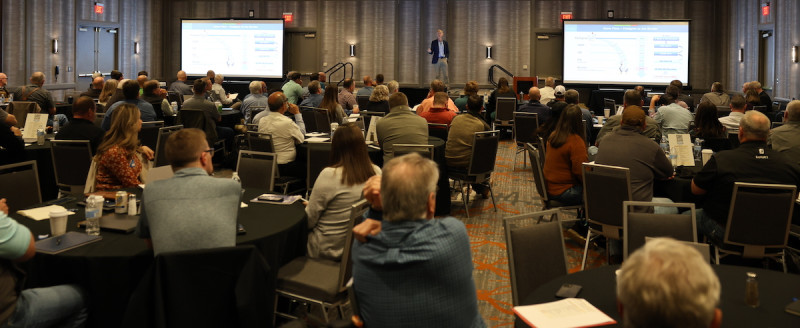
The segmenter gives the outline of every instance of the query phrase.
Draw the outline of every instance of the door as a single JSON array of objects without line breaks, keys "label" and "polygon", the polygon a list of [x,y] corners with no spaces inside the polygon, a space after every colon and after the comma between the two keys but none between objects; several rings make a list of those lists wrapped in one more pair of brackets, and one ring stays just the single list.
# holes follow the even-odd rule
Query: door
[{"label": "door", "polygon": [[320,66],[318,56],[317,36],[315,32],[288,32],[286,38],[288,42],[287,47],[289,54],[284,57],[286,61],[285,65],[286,71],[296,71],[305,74],[311,74],[320,70]]},{"label": "door", "polygon": [[88,88],[91,84],[93,72],[100,72],[106,77],[110,76],[110,71],[117,68],[117,42],[118,28],[114,27],[79,26],[77,34],[77,56],[76,69],[78,74],[77,83],[77,89],[81,91],[84,87]]},{"label": "door", "polygon": [[537,32],[535,41],[534,68],[532,72],[532,76],[537,76],[541,79],[552,76],[559,80],[562,80],[563,70],[563,33],[547,33]]},{"label": "door", "polygon": [[759,44],[759,64],[758,81],[761,82],[763,89],[771,91],[773,89],[775,77],[774,72],[775,46],[774,36],[772,30],[768,30],[764,31],[760,31]]}]

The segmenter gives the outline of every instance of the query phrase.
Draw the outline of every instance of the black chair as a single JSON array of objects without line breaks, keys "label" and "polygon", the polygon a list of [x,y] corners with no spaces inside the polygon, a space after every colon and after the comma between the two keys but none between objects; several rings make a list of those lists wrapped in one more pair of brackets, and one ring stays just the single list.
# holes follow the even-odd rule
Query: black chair
[{"label": "black chair", "polygon": [[243,188],[256,188],[268,190],[273,190],[275,173],[277,170],[277,161],[275,153],[246,150],[240,150],[236,170],[239,177]]},{"label": "black chair", "polygon": [[397,157],[405,155],[411,153],[417,153],[421,156],[433,160],[434,152],[433,145],[417,144],[394,144],[392,147],[392,157]]},{"label": "black chair", "polygon": [[167,138],[173,133],[183,128],[183,125],[172,126],[159,128],[157,142],[155,150],[154,161],[154,167],[169,165],[165,155],[165,146]]},{"label": "black chair", "polygon": [[368,129],[371,123],[371,120],[373,116],[383,117],[387,114],[385,112],[367,111],[360,111],[359,113],[364,119],[365,127]]},{"label": "black chair", "polygon": [[141,130],[139,132],[138,137],[142,145],[150,148],[154,150],[156,149],[158,142],[159,129],[164,126],[164,121],[151,121],[149,122],[143,122]]},{"label": "black chair", "polygon": [[[467,217],[469,217],[469,210],[468,206],[469,200],[469,184],[474,183],[486,183],[489,189],[493,204],[496,212],[497,209],[491,185],[490,176],[494,169],[499,141],[499,131],[495,130],[493,131],[477,132],[474,134],[473,145],[471,150],[470,161],[466,171],[456,169],[452,168],[448,168],[448,177],[458,183]],[[467,184],[467,191],[464,190],[464,184]]]},{"label": "black chair", "polygon": [[542,201],[542,206],[544,210],[558,208],[565,210],[572,209],[579,210],[584,207],[581,205],[577,205],[567,206],[557,201],[550,199],[546,191],[547,184],[543,172],[543,161],[540,157],[540,153],[538,149],[534,148],[532,144],[528,143],[526,147],[531,161],[535,187]]},{"label": "black chair", "polygon": [[[514,164],[512,168],[515,168],[517,155],[525,151],[525,145],[528,143],[532,143],[537,142],[538,135],[536,133],[539,125],[538,120],[538,113],[514,112],[513,131],[514,138],[517,146],[514,158]],[[523,163],[526,164],[526,159],[523,155]]]},{"label": "black chair", "polygon": [[496,107],[495,118],[493,122],[493,129],[497,129],[499,127],[513,127],[513,121],[514,117],[513,114],[516,110],[516,98],[508,97],[498,97],[496,101]]},{"label": "black chair", "polygon": [[40,113],[41,109],[36,102],[28,101],[13,101],[8,103],[6,110],[7,113],[14,115],[17,121],[16,127],[20,128],[20,129],[24,128],[28,112],[29,113]]},{"label": "black chair", "polygon": [[436,137],[441,139],[445,141],[447,141],[449,132],[449,125],[447,124],[432,123],[428,123],[428,128],[429,136]]},{"label": "black chair", "polygon": [[586,217],[589,224],[584,251],[581,270],[585,268],[589,245],[593,239],[592,235],[605,237],[607,241],[611,239],[620,240],[622,236],[623,222],[623,202],[632,200],[631,181],[630,172],[628,168],[595,164],[584,163],[582,167],[584,203]]},{"label": "black chair", "polygon": [[369,100],[370,96],[358,95],[357,94],[356,98],[358,106],[362,109],[367,107],[369,103]]},{"label": "black chair", "polygon": [[9,209],[9,213],[13,213],[20,209],[24,209],[42,202],[36,161],[27,161],[24,162],[0,166],[0,198],[6,198]]},{"label": "black chair", "polygon": [[717,108],[717,114],[718,118],[729,116],[731,112],[731,110],[729,106],[716,106]]},{"label": "black chair", "polygon": [[66,195],[79,195],[81,199],[84,190],[87,177],[91,166],[92,156],[90,141],[86,140],[51,140],[51,154],[56,182],[59,189],[59,197]]},{"label": "black chair", "polygon": [[762,105],[760,106],[753,106],[753,110],[759,111],[760,112],[766,115],[767,114],[768,114],[767,110],[767,106],[766,105]]},{"label": "black chair", "polygon": [[164,115],[161,105],[162,105],[162,101],[152,101],[154,102],[149,102],[153,108],[156,114],[156,120],[161,121],[165,120]]},{"label": "black chair", "polygon": [[[697,235],[695,205],[688,203],[663,203],[632,201],[625,201],[623,204],[623,229],[624,233],[623,252],[624,259],[628,258],[629,254],[633,252],[645,244],[647,237],[670,237],[680,241],[693,242],[697,242]],[[648,208],[657,207],[670,207],[690,210],[690,214],[658,214],[636,211],[637,206],[641,210],[643,206]]]},{"label": "black chair", "polygon": [[104,119],[105,113],[96,113],[95,116],[94,125],[98,127],[101,127],[103,119]]},{"label": "black chair", "polygon": [[328,114],[328,110],[321,108],[317,108],[313,110],[315,114],[316,132],[326,133],[330,133],[331,129],[330,124],[332,123]]},{"label": "black chair", "polygon": [[266,106],[250,106],[249,108],[249,112],[250,114],[246,121],[246,123],[254,124],[258,124],[258,122],[254,122],[254,118],[259,114],[265,110],[266,110]]},{"label": "black chair", "polygon": [[729,255],[736,255],[746,258],[770,258],[782,263],[784,272],[788,272],[785,257],[785,249],[787,245],[794,205],[797,197],[796,186],[791,185],[761,184],[735,182],[732,197],[730,209],[725,228],[723,244],[715,244],[715,258],[717,265],[722,256]]},{"label": "black chair", "polygon": [[715,152],[732,149],[731,145],[731,141],[727,138],[707,138],[703,140],[702,147],[704,149],[710,149]]},{"label": "black chair", "polygon": [[316,122],[316,113],[313,107],[301,107],[300,112],[304,121],[305,127],[307,133],[314,132],[318,132],[318,128]]},{"label": "black chair", "polygon": [[307,183],[306,187],[307,191],[306,193],[307,197],[310,196],[312,190],[316,180],[323,169],[331,165],[330,159],[331,147],[330,143],[321,143],[317,144],[307,144]]},{"label": "black chair", "polygon": [[196,128],[202,130],[206,133],[206,138],[208,143],[214,150],[214,154],[222,152],[223,156],[227,156],[227,151],[225,145],[225,140],[219,139],[216,130],[216,122],[213,121],[205,111],[199,110],[194,110],[184,109],[179,111],[177,120],[186,128]]},{"label": "black chair", "polygon": [[738,147],[740,143],[738,136],[738,133],[728,133],[728,138],[731,148],[733,149]]},{"label": "black chair", "polygon": [[183,95],[177,92],[172,91],[168,91],[167,96],[168,94],[167,98],[171,105],[174,102],[176,102],[178,106],[178,110],[181,110],[183,101]]},{"label": "black chair", "polygon": [[[552,209],[543,211],[509,217],[503,219],[511,285],[513,306],[520,305],[520,299],[527,296],[543,284],[557,277],[568,274],[565,244],[560,221],[558,217],[559,210]],[[541,223],[542,217],[550,216],[549,222]],[[532,222],[536,220],[536,225]]]},{"label": "black chair", "polygon": [[[254,132],[247,132],[248,148],[252,151],[256,151],[270,153],[274,153],[275,150],[273,142],[272,135],[270,134]],[[301,182],[301,179],[288,176],[281,176],[279,168],[276,167],[274,171],[274,186],[278,186],[282,188],[282,194],[289,194],[289,187],[293,184]]]},{"label": "black chair", "polygon": [[616,111],[616,102],[614,99],[604,98],[604,109],[609,109],[610,111],[610,115],[615,115]]}]

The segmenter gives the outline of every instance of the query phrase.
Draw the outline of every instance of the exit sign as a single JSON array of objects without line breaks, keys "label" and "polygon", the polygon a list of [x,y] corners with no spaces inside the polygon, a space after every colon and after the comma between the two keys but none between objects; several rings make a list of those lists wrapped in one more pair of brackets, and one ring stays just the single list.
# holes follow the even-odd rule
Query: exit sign
[{"label": "exit sign", "polygon": [[95,3],[94,8],[94,13],[99,14],[103,14],[104,12],[104,5],[101,3]]},{"label": "exit sign", "polygon": [[762,13],[762,16],[769,16],[770,14],[770,4],[771,3],[767,2],[763,4],[762,5],[761,9]]},{"label": "exit sign", "polygon": [[561,12],[560,17],[560,19],[563,23],[563,20],[568,20],[573,19],[573,15],[572,12]]},{"label": "exit sign", "polygon": [[283,13],[282,17],[283,17],[285,23],[292,23],[293,21],[293,13]]}]

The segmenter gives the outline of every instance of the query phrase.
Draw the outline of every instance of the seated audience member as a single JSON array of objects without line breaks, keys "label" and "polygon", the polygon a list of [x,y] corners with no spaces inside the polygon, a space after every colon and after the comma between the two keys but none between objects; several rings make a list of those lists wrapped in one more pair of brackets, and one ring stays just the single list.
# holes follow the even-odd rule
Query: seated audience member
[{"label": "seated audience member", "polygon": [[391,108],[390,113],[376,123],[376,132],[379,143],[384,155],[384,164],[393,157],[392,144],[428,144],[428,130],[427,121],[413,112],[408,106],[408,101],[406,95],[401,92],[392,95],[389,100]]},{"label": "seated audience member", "polygon": [[467,111],[467,103],[470,96],[475,95],[477,96],[479,91],[479,86],[477,82],[473,80],[466,83],[464,89],[464,95],[462,95],[453,102],[457,106],[458,111],[462,113]]},{"label": "seated audience member", "polygon": [[457,114],[458,113],[454,111],[450,111],[447,107],[447,103],[449,99],[450,99],[446,93],[442,92],[438,92],[434,94],[432,107],[427,111],[420,113],[419,116],[425,118],[428,123],[446,124],[449,125]]},{"label": "seated audience member", "polygon": [[[193,84],[194,95],[183,103],[181,111],[188,110],[203,111],[206,115],[207,123],[206,127],[209,127],[210,131],[204,131],[207,135],[207,137],[212,136],[211,140],[225,140],[227,149],[232,149],[233,140],[234,136],[234,132],[232,128],[217,125],[222,119],[221,115],[214,103],[206,99],[207,94],[211,89],[211,85],[210,80],[204,78],[196,80]],[[216,138],[212,137],[216,134]],[[179,120],[181,118],[179,113]],[[211,124],[208,124],[209,120]]]},{"label": "seated audience member", "polygon": [[[446,85],[440,80],[433,80],[430,85],[429,93],[426,98],[419,105],[416,110],[417,114],[421,114],[429,110],[433,107],[433,97],[435,93],[440,92],[446,92]],[[448,96],[447,108],[451,111],[458,112],[458,108],[456,107],[454,102]]]},{"label": "seated audience member", "polygon": [[139,94],[140,96],[144,93],[143,92],[144,83],[148,81],[149,80],[147,75],[140,75],[142,74],[138,75],[136,81],[139,86]]},{"label": "seated audience member", "polygon": [[[622,112],[607,118],[604,123],[597,136],[596,145],[599,145],[603,137],[609,133],[618,129],[622,118]],[[654,140],[660,141],[662,136],[660,128],[656,121],[649,116],[645,116],[645,121],[646,125],[642,134],[647,137]],[[625,92],[623,100],[623,108],[627,108],[630,106],[636,106],[640,108],[643,106],[644,102],[640,92],[635,89]]]},{"label": "seated audience member", "polygon": [[236,99],[230,99],[227,93],[222,85],[224,78],[223,74],[216,74],[213,83],[212,88],[209,93],[211,99],[210,100],[215,102],[219,101],[223,106],[232,108],[237,110],[242,104]]},{"label": "seated audience member", "polygon": [[[698,106],[695,113],[695,125],[694,129],[690,131],[690,135],[697,138],[708,139],[723,138],[727,138],[727,134],[726,127],[720,122],[722,118],[718,118],[717,107],[710,102],[701,102]],[[738,131],[738,120],[736,124]]]},{"label": "seated audience member", "polygon": [[704,94],[701,98],[700,103],[708,102],[715,106],[728,106],[730,102],[730,97],[725,91],[721,83],[719,82],[714,82],[711,87],[711,91]]},{"label": "seated audience member", "polygon": [[8,76],[4,73],[0,72],[0,96],[4,97],[8,99],[10,95],[14,93],[13,89],[7,85],[8,83]]},{"label": "seated audience member", "polygon": [[[574,89],[564,90],[564,100],[567,105],[572,104],[578,106],[581,111],[582,115],[582,120],[588,122],[585,126],[586,130],[586,136],[591,137],[591,128],[593,124],[593,116],[591,112],[587,109],[579,106],[579,101],[580,95],[578,91]],[[564,87],[560,85],[556,87],[556,97],[558,98],[559,91],[564,89]]]},{"label": "seated audience member", "polygon": [[358,90],[359,91],[355,94],[358,96],[369,96],[371,95],[375,85],[376,85],[370,76],[364,76],[363,78],[363,82],[364,86]]},{"label": "seated audience member", "polygon": [[675,134],[684,134],[688,133],[689,122],[693,120],[692,114],[685,108],[676,103],[679,93],[678,88],[672,85],[667,87],[665,93],[661,96],[657,95],[652,97],[650,107],[652,111],[656,104],[660,104],[653,118],[660,124],[664,135]]},{"label": "seated audience member", "polygon": [[[317,94],[321,94],[324,89],[320,83],[319,78],[320,80],[320,74],[324,75],[324,73],[320,72],[316,73],[312,73],[309,78],[309,84],[304,87],[303,88],[302,100],[303,98],[304,100],[310,96],[309,87],[312,82],[316,81],[319,86],[318,85],[318,90]],[[300,106],[304,106],[302,104],[302,102]]]},{"label": "seated audience member", "polygon": [[766,143],[773,149],[781,152],[791,149],[800,149],[800,100],[793,100],[787,104],[784,114],[784,124],[771,130]]},{"label": "seated audience member", "polygon": [[757,111],[748,111],[742,118],[739,126],[738,135],[740,146],[734,149],[718,152],[714,154],[692,181],[691,188],[693,194],[700,195],[706,195],[703,209],[698,209],[696,213],[698,233],[708,236],[712,241],[719,242],[723,240],[725,228],[729,212],[734,182],[781,184],[800,186],[800,167],[796,162],[792,161],[784,154],[768,148],[766,142],[769,133],[770,121],[765,115]]},{"label": "seated audience member", "polygon": [[772,101],[770,97],[762,87],[761,83],[757,81],[752,81],[750,85],[753,90],[755,90],[758,94],[759,99],[758,104],[760,106],[766,106],[765,113],[772,112]]},{"label": "seated audience member", "polygon": [[108,102],[111,98],[117,91],[119,82],[114,79],[110,79],[105,82],[103,89],[98,99],[98,104],[100,104],[107,108],[109,106]]},{"label": "seated audience member", "polygon": [[675,86],[677,93],[677,98],[673,101],[680,106],[686,109],[690,109],[688,102],[693,102],[693,101],[690,95],[687,95],[682,92],[684,87],[683,83],[679,80],[673,80],[670,82],[670,86]]},{"label": "seated audience member", "polygon": [[758,92],[753,89],[748,89],[745,93],[744,98],[745,96],[746,104],[746,111],[753,110],[755,106],[759,106],[760,104],[760,98]]},{"label": "seated audience member", "polygon": [[150,80],[144,83],[143,92],[141,99],[151,104],[151,105],[157,114],[157,118],[159,117],[158,112],[163,113],[159,116],[171,116],[175,115],[167,98],[167,91],[160,88],[158,80]]},{"label": "seated audience member", "polygon": [[190,128],[180,130],[170,135],[165,144],[165,155],[175,175],[168,179],[148,183],[142,197],[141,216],[137,228],[137,236],[147,239],[156,256],[160,253],[221,247],[232,247],[236,245],[236,224],[241,188],[237,182],[229,179],[220,179],[209,176],[213,173],[212,156],[213,149],[209,148],[204,131],[197,129]]},{"label": "seated audience member", "polygon": [[374,82],[375,86],[382,85],[384,85],[384,82],[385,78],[383,74],[377,74],[375,79]]},{"label": "seated audience member", "polygon": [[338,101],[338,97],[337,88],[326,88],[324,96],[323,95],[322,100],[318,107],[324,109],[326,109],[331,123],[335,122],[339,123],[343,123],[347,121],[347,116]]},{"label": "seated audience member", "polygon": [[13,114],[11,114],[0,108],[0,123],[4,123],[10,126],[15,126],[18,122]]},{"label": "seated audience member", "polygon": [[342,88],[339,92],[338,99],[339,104],[340,104],[348,116],[353,113],[358,113],[356,106],[358,105],[354,94],[353,93],[355,90],[355,83],[353,79],[345,79],[342,84]]},{"label": "seated audience member", "polygon": [[117,70],[112,70],[110,74],[110,79],[116,80],[120,83],[123,79],[123,73]]},{"label": "seated audience member", "polygon": [[490,95],[487,102],[486,110],[487,114],[492,119],[489,121],[494,121],[496,114],[496,105],[498,97],[515,98],[516,100],[516,95],[513,89],[510,88],[508,80],[504,77],[501,77],[498,81],[497,87]]},{"label": "seated audience member", "polygon": [[546,106],[552,108],[556,103],[561,102],[565,102],[566,104],[566,90],[564,86],[563,85],[559,85],[554,88],[553,97],[555,97],[548,102],[544,103]]},{"label": "seated audience member", "polygon": [[80,94],[80,96],[85,96],[96,99],[99,98],[100,95],[102,91],[105,81],[102,77],[95,77],[92,82],[90,88],[86,91]]},{"label": "seated audience member", "polygon": [[[536,113],[539,122],[545,122],[550,118],[551,108],[544,104],[540,102],[541,97],[539,87],[533,87],[529,89],[529,101],[521,106],[517,111],[519,112]],[[561,100],[563,101],[563,92]]]},{"label": "seated audience member", "polygon": [[719,307],[721,286],[719,280],[710,266],[695,248],[669,238],[655,238],[633,253],[622,265],[616,278],[617,283],[616,291],[619,314],[623,317],[623,326],[633,328],[658,327],[721,327],[722,313]]},{"label": "seated audience member", "polygon": [[139,146],[138,133],[141,129],[142,123],[140,111],[133,104],[122,104],[116,108],[116,113],[108,131],[97,149],[94,160],[97,164],[95,191],[102,191],[136,187],[141,183],[140,177],[143,167],[142,160],[153,160],[153,150],[146,146]]},{"label": "seated audience member", "polygon": [[730,101],[730,105],[731,113],[727,116],[721,117],[717,120],[727,129],[728,133],[738,133],[739,124],[742,117],[744,116],[747,105],[744,98],[738,94],[732,96]]},{"label": "seated audience member", "polygon": [[387,83],[387,87],[390,95],[395,93],[399,91],[399,84],[397,81],[393,80]]},{"label": "seated audience member", "polygon": [[325,168],[320,172],[313,187],[306,211],[308,218],[308,226],[311,230],[308,235],[307,256],[313,258],[321,258],[337,261],[341,259],[347,233],[347,228],[350,215],[351,206],[362,198],[361,192],[365,182],[372,176],[381,174],[380,168],[370,162],[363,134],[360,128],[352,123],[345,123],[336,130],[332,139],[331,152],[331,159],[332,165]]},{"label": "seated audience member", "polygon": [[547,194],[554,200],[566,205],[575,205],[583,203],[582,172],[582,163],[588,162],[588,154],[581,133],[584,128],[581,119],[581,112],[579,106],[571,104],[567,106],[561,116],[555,129],[547,141],[547,150],[543,170],[547,186]]},{"label": "seated audience member", "polygon": [[108,131],[111,125],[115,109],[125,104],[131,104],[138,108],[141,114],[141,119],[144,121],[155,121],[157,117],[151,104],[139,98],[139,84],[134,80],[129,80],[123,83],[122,92],[124,96],[123,100],[115,103],[108,108],[101,124],[101,126],[104,130]]},{"label": "seated audience member", "polygon": [[0,121],[0,165],[16,163],[24,161],[27,157],[25,151],[25,146],[20,129],[12,125],[8,125],[4,122]]},{"label": "seated audience member", "polygon": [[294,104],[299,104],[302,98],[302,94],[303,92],[301,74],[297,72],[293,72],[287,76],[289,80],[282,88],[283,94],[285,94],[287,98],[289,103]]},{"label": "seated audience member", "polygon": [[352,249],[354,290],[360,306],[360,314],[366,327],[486,327],[478,310],[469,238],[464,224],[453,217],[433,219],[439,170],[435,162],[413,153],[390,160],[385,166],[380,181],[380,194],[384,220],[378,233],[367,238],[366,242],[355,242]]},{"label": "seated audience member", "polygon": [[546,105],[550,103],[555,97],[555,81],[554,77],[547,77],[545,80],[545,87],[540,89],[540,95],[541,95],[540,99],[541,103]]},{"label": "seated audience member", "polygon": [[192,87],[186,84],[187,79],[187,75],[184,70],[177,71],[177,80],[170,85],[169,91],[175,92],[182,95],[192,95]]},{"label": "seated audience member", "polygon": [[[448,134],[445,149],[445,156],[447,167],[457,170],[465,170],[470,162],[471,155],[474,138],[474,133],[490,130],[490,126],[485,122],[481,116],[481,111],[483,104],[479,96],[474,95],[469,97],[467,105],[468,111],[453,118]],[[472,188],[476,193],[480,194],[486,199],[489,194],[489,187],[483,184],[472,184]]]},{"label": "seated audience member", "polygon": [[59,285],[50,287],[23,289],[25,274],[16,263],[28,261],[36,255],[36,247],[34,237],[29,229],[8,216],[9,208],[4,197],[0,201],[0,249],[0,294],[0,326],[5,327],[83,327],[87,318],[87,311],[85,307],[85,298],[83,290],[78,285]]},{"label": "seated audience member", "polygon": [[311,81],[308,86],[308,96],[300,103],[299,107],[313,107],[318,108],[322,100],[323,96],[320,92],[320,86],[319,81]]},{"label": "seated audience member", "polygon": [[105,131],[94,125],[96,110],[94,100],[87,96],[83,96],[74,101],[72,108],[73,118],[65,127],[61,128],[54,138],[57,140],[86,140],[90,141],[91,148],[93,155],[102,141]]},{"label": "seated audience member", "polygon": [[369,101],[366,106],[362,109],[370,112],[380,112],[389,113],[390,107],[388,101],[390,94],[389,89],[384,85],[379,85],[375,87],[370,96]]},{"label": "seated audience member", "polygon": [[68,118],[63,114],[57,114],[54,101],[50,92],[43,87],[45,80],[45,75],[41,72],[34,72],[29,79],[31,84],[17,88],[14,94],[14,99],[17,101],[29,101],[37,103],[43,113],[48,113],[48,119],[47,126],[52,126],[54,120],[57,120],[61,126],[65,126],[68,122]]},{"label": "seated audience member", "polygon": [[[266,108],[268,105],[267,98],[264,94],[266,91],[266,85],[259,81],[252,81],[249,85],[250,94],[246,97],[242,103],[241,110],[244,116],[246,122],[251,122],[252,113],[252,107],[264,107],[267,112]],[[252,121],[253,123],[257,123],[256,121]]]},{"label": "seated audience member", "polygon": [[[296,144],[304,143],[306,131],[302,116],[297,106],[289,103],[287,97],[281,92],[274,92],[268,97],[269,114],[265,116],[258,121],[258,133],[264,133],[271,134],[276,155],[279,172],[283,175],[297,177],[305,177],[306,170],[305,163],[299,163],[295,161],[296,157]],[[287,111],[292,114],[295,118],[294,122],[283,114]]]}]

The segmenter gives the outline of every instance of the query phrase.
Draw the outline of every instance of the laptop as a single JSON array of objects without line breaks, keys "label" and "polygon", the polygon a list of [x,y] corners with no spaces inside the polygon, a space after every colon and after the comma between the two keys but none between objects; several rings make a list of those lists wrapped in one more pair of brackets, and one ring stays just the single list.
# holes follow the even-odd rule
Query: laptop
[{"label": "laptop", "polygon": [[[103,215],[100,219],[100,226],[101,230],[125,233],[131,233],[135,230],[139,220],[139,216],[133,216],[125,214],[110,213]],[[78,222],[78,226],[81,228],[85,228],[86,224],[86,220]]]}]

